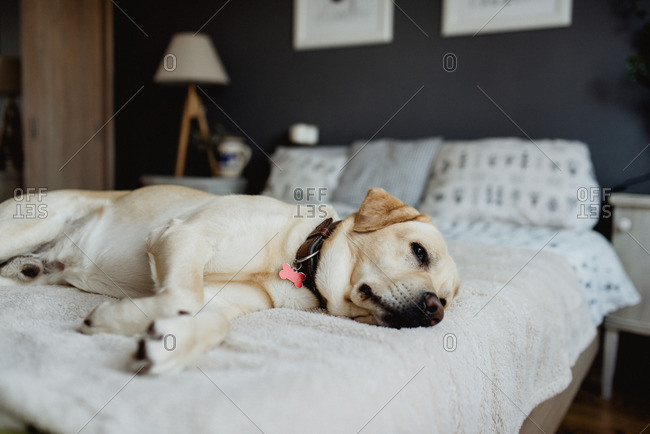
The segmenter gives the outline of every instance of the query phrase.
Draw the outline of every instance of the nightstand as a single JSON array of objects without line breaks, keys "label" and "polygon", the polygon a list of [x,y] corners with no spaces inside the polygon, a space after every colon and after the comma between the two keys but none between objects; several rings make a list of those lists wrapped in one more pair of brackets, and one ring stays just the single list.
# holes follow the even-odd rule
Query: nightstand
[{"label": "nightstand", "polygon": [[601,384],[602,388],[601,393],[604,398],[611,398],[613,379],[615,370],[618,342],[618,333],[622,331],[650,336],[650,195],[624,194],[617,193],[611,195],[610,202],[614,206],[613,217],[613,226],[612,243],[627,273],[641,295],[641,300],[639,304],[621,309],[606,316],[604,323],[604,343],[603,366]]},{"label": "nightstand", "polygon": [[247,180],[243,178],[209,177],[196,177],[184,176],[180,177],[157,175],[143,175],[140,179],[143,185],[178,185],[196,189],[210,193],[219,195],[238,194],[243,194],[246,192]]}]

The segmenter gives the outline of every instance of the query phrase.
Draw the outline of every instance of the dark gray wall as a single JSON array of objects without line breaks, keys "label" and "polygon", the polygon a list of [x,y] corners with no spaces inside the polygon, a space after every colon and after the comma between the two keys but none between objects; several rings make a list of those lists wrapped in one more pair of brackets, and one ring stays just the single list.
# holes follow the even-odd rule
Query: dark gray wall
[{"label": "dark gray wall", "polygon": [[[203,95],[211,125],[220,122],[233,132],[241,133],[240,128],[267,154],[285,139],[288,126],[298,121],[319,124],[322,143],[346,143],[371,137],[394,115],[377,137],[413,138],[438,134],[451,139],[466,139],[494,136],[522,136],[522,132],[480,91],[479,86],[531,137],[578,139],[590,145],[599,181],[607,187],[650,170],[650,148],[644,152],[623,172],[624,168],[645,148],[649,139],[650,92],[628,79],[623,59],[632,51],[632,31],[607,0],[574,0],[573,23],[569,28],[451,38],[440,38],[441,1],[421,0],[398,3],[427,36],[396,8],[393,43],[383,45],[298,52],[292,49],[293,1],[231,1],[211,19],[224,2],[202,0],[189,3],[166,0],[120,3],[124,13],[115,8],[116,109],[120,108],[143,84],[144,88],[115,117],[117,136],[117,176],[119,189],[137,186],[140,173],[172,174],[185,89],[154,84],[152,77],[172,34],[181,31],[201,29],[212,37],[233,83],[229,86],[204,88],[236,125]],[[261,189],[270,167],[262,152],[254,147],[254,159],[246,171],[254,192]],[[208,173],[206,160],[196,151],[190,153],[187,174],[203,175]],[[459,61],[456,72],[445,72],[442,64],[445,53],[454,53]],[[650,193],[650,182],[637,186],[634,191]],[[396,115],[397,110],[423,86],[422,90]]]},{"label": "dark gray wall", "polygon": [[15,56],[20,54],[19,0],[3,0],[0,9],[0,54]]},{"label": "dark gray wall", "polygon": [[[0,55],[16,56],[20,55],[20,34],[19,23],[20,19],[19,10],[19,0],[2,0],[0,7]],[[6,102],[6,97],[0,95],[0,110],[4,110]],[[16,99],[20,107],[21,102],[20,98]]]}]

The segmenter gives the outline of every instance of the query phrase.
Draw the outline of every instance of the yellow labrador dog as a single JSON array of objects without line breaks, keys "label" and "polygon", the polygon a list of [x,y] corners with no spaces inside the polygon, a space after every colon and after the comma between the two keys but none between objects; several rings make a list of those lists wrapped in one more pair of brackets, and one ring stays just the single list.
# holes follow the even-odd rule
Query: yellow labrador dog
[{"label": "yellow labrador dog", "polygon": [[141,336],[133,367],[140,372],[159,373],[184,369],[200,354],[224,341],[233,317],[275,307],[310,309],[320,306],[333,315],[347,317],[365,323],[398,328],[435,325],[442,320],[445,309],[457,294],[460,282],[455,263],[449,255],[441,235],[428,218],[381,189],[371,189],[357,213],[339,222],[333,207],[322,208],[322,218],[300,218],[295,207],[270,198],[258,196],[217,196],[181,187],[159,186],[124,192],[61,191],[27,197],[23,205],[36,205],[41,212],[32,218],[17,216],[15,199],[0,204],[0,284],[67,284],[85,291],[113,296],[122,299],[103,303],[90,312],[79,330],[85,334],[106,333]]}]

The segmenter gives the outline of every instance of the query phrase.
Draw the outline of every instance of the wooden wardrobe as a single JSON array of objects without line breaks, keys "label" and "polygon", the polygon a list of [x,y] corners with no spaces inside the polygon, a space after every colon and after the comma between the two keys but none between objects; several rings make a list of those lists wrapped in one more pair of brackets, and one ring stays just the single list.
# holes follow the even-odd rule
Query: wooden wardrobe
[{"label": "wooden wardrobe", "polygon": [[24,183],[26,187],[46,188],[50,190],[65,188],[112,189],[114,184],[113,77],[113,8],[110,0],[21,0],[22,99],[23,111]]}]

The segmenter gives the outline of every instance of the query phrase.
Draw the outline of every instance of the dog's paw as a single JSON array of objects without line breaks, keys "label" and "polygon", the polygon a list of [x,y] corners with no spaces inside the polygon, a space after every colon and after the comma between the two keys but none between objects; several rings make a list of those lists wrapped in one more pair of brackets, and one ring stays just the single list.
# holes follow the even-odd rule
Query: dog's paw
[{"label": "dog's paw", "polygon": [[0,265],[0,276],[5,278],[24,283],[32,281],[41,275],[44,269],[44,265],[40,259],[31,255],[27,255],[23,256],[18,256]]},{"label": "dog's paw", "polygon": [[131,336],[143,332],[152,319],[145,314],[133,300],[127,298],[116,302],[106,301],[95,308],[84,320],[79,329],[80,332],[85,334],[110,333]]},{"label": "dog's paw", "polygon": [[144,338],[139,340],[132,367],[134,371],[143,374],[157,374],[177,372],[189,366],[205,350],[200,342],[195,341],[197,337],[194,331],[194,318],[188,315],[184,315],[174,318],[158,319],[151,323]]}]

